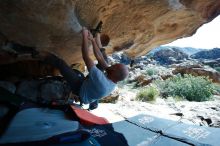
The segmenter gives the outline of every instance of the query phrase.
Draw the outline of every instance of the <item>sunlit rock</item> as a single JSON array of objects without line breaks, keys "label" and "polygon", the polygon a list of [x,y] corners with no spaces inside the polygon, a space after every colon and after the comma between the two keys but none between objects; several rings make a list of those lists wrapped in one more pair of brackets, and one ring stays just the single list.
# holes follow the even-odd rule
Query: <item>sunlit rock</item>
[{"label": "sunlit rock", "polygon": [[101,21],[103,22],[103,28],[102,33],[108,35],[111,39],[110,43],[106,49],[109,54],[115,51],[124,50],[130,57],[134,57],[142,55],[159,45],[167,43],[180,38],[192,35],[201,25],[210,21],[220,13],[220,0],[148,0],[150,1],[142,0],[80,0],[28,0],[24,1],[10,0],[1,0],[0,7],[0,44],[4,45],[5,41],[12,41],[19,44],[37,48],[37,50],[47,50],[55,53],[66,60],[70,64],[82,61],[80,49],[81,43],[81,35],[80,33],[82,26],[93,28]]}]

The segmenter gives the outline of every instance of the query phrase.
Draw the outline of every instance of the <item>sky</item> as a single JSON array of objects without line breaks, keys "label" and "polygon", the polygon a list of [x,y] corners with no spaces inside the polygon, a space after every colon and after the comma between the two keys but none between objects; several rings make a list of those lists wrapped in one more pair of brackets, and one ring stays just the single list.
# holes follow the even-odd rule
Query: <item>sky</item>
[{"label": "sky", "polygon": [[164,45],[165,46],[170,46],[187,47],[200,48],[207,49],[211,49],[216,47],[220,48],[220,16],[218,16],[212,21],[200,27],[197,31],[193,36],[181,39],[179,39],[171,43]]}]

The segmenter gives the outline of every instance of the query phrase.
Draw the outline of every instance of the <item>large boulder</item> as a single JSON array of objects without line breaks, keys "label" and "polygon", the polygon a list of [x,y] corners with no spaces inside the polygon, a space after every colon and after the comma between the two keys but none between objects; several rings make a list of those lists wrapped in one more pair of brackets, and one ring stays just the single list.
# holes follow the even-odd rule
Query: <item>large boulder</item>
[{"label": "large boulder", "polygon": [[220,57],[219,59],[209,60],[203,60],[202,63],[204,64],[215,68],[216,67],[220,67]]},{"label": "large boulder", "polygon": [[150,0],[93,0],[23,0],[1,0],[0,7],[0,44],[4,45],[5,41],[14,42],[26,46],[35,47],[39,50],[47,50],[55,53],[66,60],[69,63],[73,63],[80,62],[82,59],[80,51],[81,41],[81,36],[80,32],[83,26],[90,28],[94,28],[101,19],[103,22],[103,29],[102,33],[109,35],[111,39],[110,44],[107,49],[107,53],[123,50],[131,57],[135,57],[145,54],[155,47],[172,41],[182,37],[191,36],[201,25],[210,21],[220,13],[220,0],[158,0],[156,1]]},{"label": "large boulder", "polygon": [[164,65],[169,65],[175,63],[179,63],[185,59],[189,58],[188,57],[188,55],[187,54],[183,52],[178,49],[174,48],[168,48],[164,49],[161,49],[161,50],[154,53],[153,57],[157,62],[158,60],[159,64]]},{"label": "large boulder", "polygon": [[192,55],[191,58],[198,59],[211,59],[209,60],[214,59],[218,59],[219,58],[220,60],[220,48],[213,48],[215,49],[201,51]]},{"label": "large boulder", "polygon": [[113,61],[111,62],[116,62],[126,64],[126,65],[130,64],[131,60],[131,58],[128,58],[130,57],[123,53],[113,53],[112,56]]},{"label": "large boulder", "polygon": [[201,66],[202,67],[196,66],[198,67],[194,66],[183,66],[179,65],[181,66],[176,67],[174,71],[173,69],[173,74],[179,74],[177,73],[184,74],[191,74],[195,76],[205,76],[209,78],[214,82],[216,83],[220,83],[220,73],[213,69],[209,68],[205,68]]}]

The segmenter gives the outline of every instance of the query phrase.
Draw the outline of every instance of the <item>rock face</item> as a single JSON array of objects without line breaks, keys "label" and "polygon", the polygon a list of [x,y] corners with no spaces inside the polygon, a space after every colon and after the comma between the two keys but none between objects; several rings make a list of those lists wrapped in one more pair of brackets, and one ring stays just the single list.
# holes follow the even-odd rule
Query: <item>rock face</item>
[{"label": "rock face", "polygon": [[202,62],[203,64],[208,65],[214,68],[216,67],[220,67],[220,57],[219,59],[211,60],[206,60]]},{"label": "rock face", "polygon": [[174,48],[166,48],[168,49],[163,49],[154,53],[153,58],[157,61],[162,65],[169,65],[175,63],[181,63],[178,61],[181,61],[188,58],[188,55],[184,53],[178,49]]},{"label": "rock face", "polygon": [[174,71],[173,69],[173,74],[179,74],[177,73],[184,74],[191,74],[195,76],[205,76],[209,77],[212,81],[216,83],[220,83],[220,73],[214,70],[197,67],[191,66],[178,66]]},{"label": "rock face", "polygon": [[178,38],[189,36],[193,34],[199,26],[210,21],[220,13],[220,0],[147,0],[126,0],[122,1],[112,0],[49,0],[28,0],[24,1],[10,0],[1,0],[0,7],[0,44],[4,45],[5,41],[12,41],[19,44],[37,48],[39,50],[47,50],[55,53],[66,60],[69,63],[73,63],[80,62],[82,59],[80,51],[81,41],[81,36],[80,32],[83,25],[89,28],[94,28],[101,19],[103,22],[103,33],[108,35],[111,39],[110,44],[107,49],[108,54],[115,51],[124,50],[131,57],[139,56],[148,52],[153,48],[162,44],[170,42]]},{"label": "rock face", "polygon": [[123,53],[113,53],[111,57],[112,57],[112,62],[117,62],[122,63],[127,65],[130,64],[131,60],[131,58],[125,54]]}]

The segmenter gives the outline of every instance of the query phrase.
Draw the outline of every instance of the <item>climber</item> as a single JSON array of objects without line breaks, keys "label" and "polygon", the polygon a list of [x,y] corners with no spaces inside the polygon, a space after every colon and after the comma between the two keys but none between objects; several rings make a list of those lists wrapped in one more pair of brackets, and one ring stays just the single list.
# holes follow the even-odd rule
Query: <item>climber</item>
[{"label": "climber", "polygon": [[[78,95],[80,102],[86,104],[94,102],[102,98],[107,96],[113,91],[115,87],[117,82],[124,80],[128,75],[128,68],[123,64],[115,64],[109,67],[103,56],[101,52],[102,45],[100,41],[100,34],[97,34],[95,38],[93,36],[86,28],[83,28],[82,33],[83,38],[82,43],[82,56],[86,66],[89,72],[88,77],[85,78],[81,76],[82,75],[77,72],[73,71],[63,60],[59,58],[55,55],[47,52],[40,52],[39,55],[42,60],[54,66],[59,69],[64,78],[69,84],[71,87],[73,93],[77,95]],[[93,52],[98,62],[100,67],[99,66],[100,69],[98,69],[89,55],[90,54],[89,45],[88,47],[89,41],[92,43],[93,48]],[[105,71],[105,73],[100,70],[101,68]]]}]

